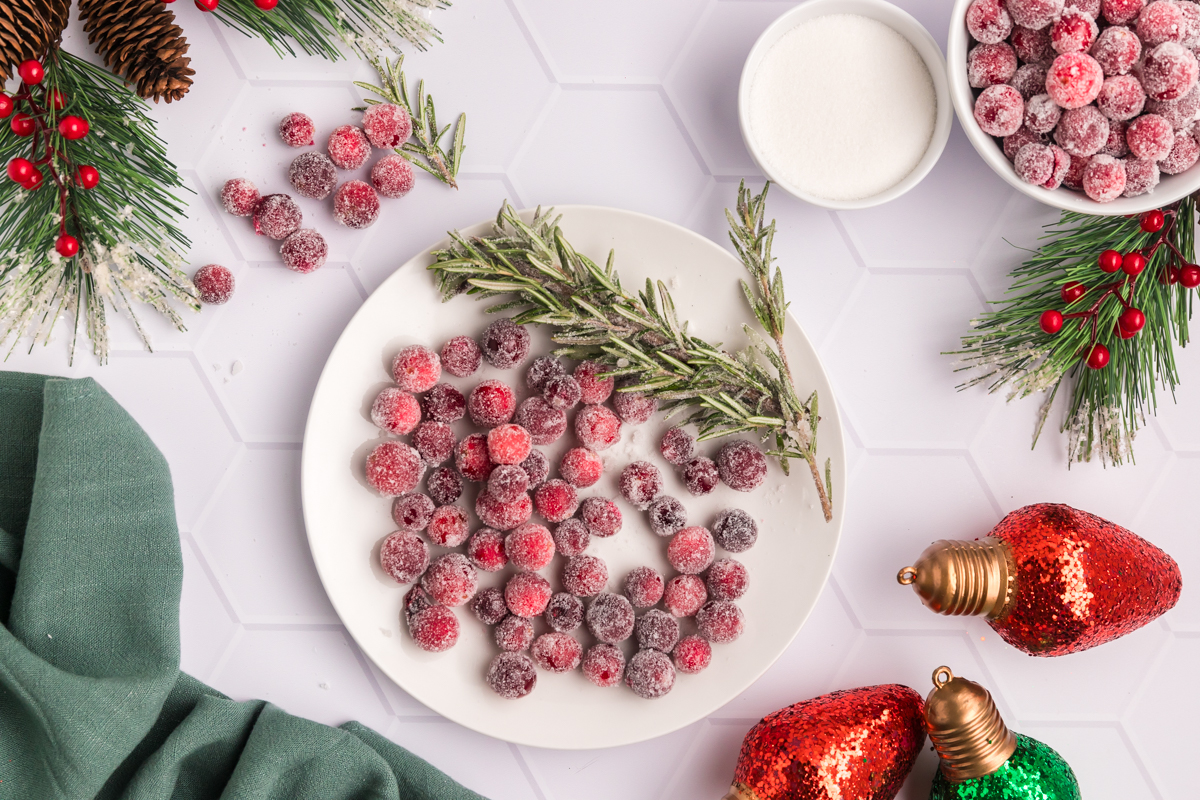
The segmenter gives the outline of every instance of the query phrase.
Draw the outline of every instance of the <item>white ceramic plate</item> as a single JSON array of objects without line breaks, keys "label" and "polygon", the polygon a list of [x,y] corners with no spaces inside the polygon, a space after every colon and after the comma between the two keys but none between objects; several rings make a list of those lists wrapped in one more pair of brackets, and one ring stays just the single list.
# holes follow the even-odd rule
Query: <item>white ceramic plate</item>
[{"label": "white ceramic plate", "polygon": [[[766,484],[753,493],[738,493],[723,485],[705,498],[691,498],[656,446],[667,426],[659,415],[641,427],[625,426],[621,443],[605,452],[606,474],[600,483],[580,494],[618,497],[615,476],[627,462],[647,457],[663,469],[666,491],[684,501],[694,524],[709,524],[724,507],[742,507],[758,520],[761,532],[756,547],[737,557],[749,567],[750,589],[739,603],[746,613],[746,633],[735,643],[714,646],[713,663],[701,675],[680,675],[671,694],[644,701],[624,687],[597,688],[578,671],[560,675],[541,673],[534,693],[517,701],[500,699],[483,683],[484,670],[497,651],[489,630],[464,607],[457,610],[462,629],[457,646],[441,655],[421,652],[410,639],[399,616],[406,587],[395,584],[378,566],[378,544],[392,529],[388,501],[368,489],[362,478],[366,456],[382,437],[368,417],[375,394],[388,383],[391,358],[400,348],[417,342],[437,349],[454,334],[478,335],[490,320],[483,303],[462,295],[443,305],[427,267],[432,260],[428,251],[399,268],[361,307],[332,351],[314,394],[305,435],[302,472],[303,507],[310,545],[320,577],[341,619],[365,653],[398,685],[433,710],[466,727],[507,741],[547,748],[578,749],[623,745],[670,733],[710,714],[751,685],[789,645],[810,613],[826,581],[838,542],[845,501],[845,460],[838,412],[818,356],[794,319],[789,320],[786,343],[802,397],[815,388],[820,394],[820,459],[832,458],[834,520],[825,524],[807,466],[796,463],[789,478],[773,463]],[[670,283],[679,314],[697,335],[738,348],[746,343],[740,323],[752,319],[737,284],[744,269],[730,253],[691,231],[647,216],[603,207],[562,207],[564,233],[579,251],[602,263],[610,248],[616,248],[616,266],[626,287],[641,286],[648,276]],[[616,537],[594,540],[589,551],[607,561],[610,591],[620,591],[620,580],[634,566],[648,564],[669,575],[665,540],[652,534],[643,514],[619,499],[626,523]],[[483,378],[500,377],[524,390],[524,366],[504,372],[486,367],[470,379],[446,378],[465,392]],[[545,450],[553,466],[572,440],[570,433]],[[549,352],[548,331],[534,330],[533,354]],[[557,590],[562,558],[558,557],[544,572]],[[481,585],[501,585],[507,573],[481,574]],[[698,450],[713,456],[720,444],[708,441]],[[469,486],[461,503],[473,509],[474,490]],[[479,235],[491,229],[487,222],[463,232]],[[469,432],[468,422],[459,422],[459,436]],[[576,633],[589,646],[592,638],[582,630]]]}]

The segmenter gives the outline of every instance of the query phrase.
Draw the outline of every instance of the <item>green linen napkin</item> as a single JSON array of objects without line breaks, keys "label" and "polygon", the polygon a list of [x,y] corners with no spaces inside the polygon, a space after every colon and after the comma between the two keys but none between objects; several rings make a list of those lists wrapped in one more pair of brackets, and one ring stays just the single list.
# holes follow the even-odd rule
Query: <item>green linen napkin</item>
[{"label": "green linen napkin", "polygon": [[245,800],[427,800],[482,800],[425,762],[356,722],[332,728],[290,715],[263,701],[235,702],[179,671],[179,607],[182,567],[168,464],[136,422],[92,379],[69,380],[0,372],[0,623],[0,800],[152,800],[218,798]]}]

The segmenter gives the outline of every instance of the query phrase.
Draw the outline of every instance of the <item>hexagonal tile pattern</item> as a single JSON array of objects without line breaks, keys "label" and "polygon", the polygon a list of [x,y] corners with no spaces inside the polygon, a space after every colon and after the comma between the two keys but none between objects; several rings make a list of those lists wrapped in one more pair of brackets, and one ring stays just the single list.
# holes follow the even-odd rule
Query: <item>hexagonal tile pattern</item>
[{"label": "hexagonal tile pattern", "polygon": [[[697,161],[658,92],[634,87],[625,89],[567,89],[557,95],[510,172],[521,197],[543,197],[546,204],[581,203],[616,206],[682,222],[705,184],[703,165]],[[641,189],[647,182],[660,188],[652,196]]]},{"label": "hexagonal tile pattern", "polygon": [[[179,333],[150,311],[140,315],[154,350],[147,353],[129,321],[110,316],[112,358],[101,368],[84,341],[68,366],[69,327],[62,325],[48,347],[15,347],[3,368],[97,378],[147,431],[171,464],[183,550],[182,667],[237,698],[261,697],[321,722],[363,721],[488,798],[558,800],[722,797],[727,791],[743,735],[765,713],[832,690],[895,681],[927,693],[933,668],[942,663],[990,688],[1011,727],[1053,745],[1072,764],[1088,800],[1192,799],[1193,718],[1200,714],[1200,598],[1189,588],[1200,567],[1200,531],[1188,504],[1200,479],[1200,347],[1175,350],[1182,384],[1173,399],[1160,389],[1158,409],[1135,443],[1136,465],[1066,464],[1059,401],[1035,450],[1029,449],[1040,398],[1007,402],[979,387],[959,392],[954,351],[972,318],[1006,293],[1009,276],[1058,212],[1013,191],[980,160],[956,123],[941,161],[918,187],[891,203],[865,210],[832,212],[799,202],[774,187],[767,209],[777,222],[774,251],[798,323],[822,353],[845,424],[849,509],[832,577],[796,640],[758,682],[708,718],[656,741],[602,751],[563,752],[511,746],[444,720],[391,682],[348,638],[320,585],[305,539],[299,493],[300,442],[314,383],[334,342],[362,300],[398,267],[451,230],[492,218],[505,198],[517,206],[596,202],[669,218],[728,247],[724,209],[734,204],[740,178],[757,191],[763,180],[740,139],[736,90],[745,57],[756,38],[791,2],[728,0],[587,3],[583,0],[471,0],[429,14],[446,41],[405,58],[410,85],[423,78],[445,124],[466,111],[469,122],[457,192],[421,172],[408,197],[385,201],[375,227],[355,232],[334,222],[331,202],[297,198],[306,220],[330,242],[329,262],[307,277],[282,269],[276,243],[221,210],[217,194],[228,177],[248,177],[265,193],[291,192],[287,167],[300,151],[280,142],[276,125],[289,111],[305,111],[317,123],[317,151],[337,124],[357,124],[364,93],[353,80],[378,81],[362,59],[285,58],[183,2],[173,8],[189,39],[197,81],[183,102],[150,106],[184,182],[190,270],[215,262],[233,269],[238,287],[231,303],[184,314],[187,332]],[[1057,659],[1030,658],[1005,644],[983,619],[935,616],[894,578],[932,539],[981,537],[1009,510],[1040,501],[1066,502],[1130,527],[1174,556],[1185,577],[1182,599],[1161,620],[1101,648]],[[899,0],[944,46],[952,9],[940,0]],[[926,746],[898,798],[927,799],[937,760]],[[95,58],[76,22],[64,34],[66,49]],[[338,179],[366,178],[371,163]]]}]

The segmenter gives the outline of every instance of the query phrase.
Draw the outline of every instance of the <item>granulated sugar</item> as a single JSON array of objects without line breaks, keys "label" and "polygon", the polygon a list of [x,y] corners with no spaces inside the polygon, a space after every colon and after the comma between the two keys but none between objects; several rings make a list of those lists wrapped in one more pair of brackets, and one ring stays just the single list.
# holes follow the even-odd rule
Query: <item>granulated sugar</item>
[{"label": "granulated sugar", "polygon": [[750,92],[750,123],[753,137],[771,173],[805,193],[829,200],[854,200],[874,196],[901,182],[916,166],[929,146],[938,107],[930,73],[912,44],[886,24],[859,15],[835,14],[806,21],[784,35],[765,55],[753,79]]}]

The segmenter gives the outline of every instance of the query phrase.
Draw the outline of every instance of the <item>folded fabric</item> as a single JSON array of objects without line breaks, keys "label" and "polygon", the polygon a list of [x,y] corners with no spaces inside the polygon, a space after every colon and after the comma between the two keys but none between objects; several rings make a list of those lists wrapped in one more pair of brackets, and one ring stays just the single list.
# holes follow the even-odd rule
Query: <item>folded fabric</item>
[{"label": "folded fabric", "polygon": [[92,379],[74,381],[12,372],[0,374],[0,623],[0,798],[27,800],[150,800],[220,798],[243,800],[362,800],[481,800],[418,757],[355,722],[334,729],[290,715],[263,701],[235,702],[179,671],[179,610],[182,564],[168,464],[136,422]]}]

